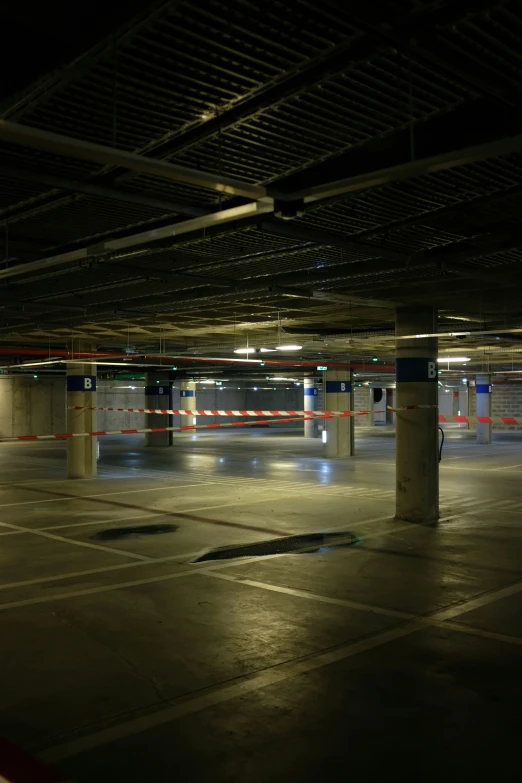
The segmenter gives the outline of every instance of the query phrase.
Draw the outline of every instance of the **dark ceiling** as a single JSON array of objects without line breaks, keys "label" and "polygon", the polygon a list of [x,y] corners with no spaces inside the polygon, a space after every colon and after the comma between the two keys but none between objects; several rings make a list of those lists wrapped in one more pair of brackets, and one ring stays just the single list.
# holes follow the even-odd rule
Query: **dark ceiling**
[{"label": "dark ceiling", "polygon": [[[522,0],[390,0],[357,5],[336,0],[182,1],[127,4],[124,12],[97,1],[83,6],[23,3],[0,10],[0,24],[10,41],[9,76],[0,87],[0,287],[0,340],[66,346],[73,340],[115,346],[127,343],[157,347],[162,340],[177,350],[225,350],[246,336],[268,343],[278,339],[278,322],[289,333],[302,335],[309,351],[327,334],[331,351],[356,351],[386,350],[396,305],[423,304],[439,307],[441,332],[461,317],[483,332],[521,327],[522,235],[522,111]],[[487,340],[478,340],[477,350],[487,350]]]}]

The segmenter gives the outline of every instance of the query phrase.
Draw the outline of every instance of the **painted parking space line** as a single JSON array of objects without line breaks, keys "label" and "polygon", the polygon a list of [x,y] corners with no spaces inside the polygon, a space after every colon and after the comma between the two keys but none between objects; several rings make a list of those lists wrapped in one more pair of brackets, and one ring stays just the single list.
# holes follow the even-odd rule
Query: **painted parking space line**
[{"label": "painted parking space line", "polygon": [[[357,641],[323,652],[316,652],[296,660],[274,666],[256,674],[248,676],[236,683],[216,688],[153,713],[133,719],[47,749],[39,755],[47,762],[57,762],[169,723],[182,717],[196,713],[216,705],[236,699],[278,683],[301,676],[307,673],[386,645],[426,629],[426,623],[414,620]],[[462,602],[458,606],[433,613],[430,618],[434,622],[452,619],[478,606],[485,606],[505,597],[522,591],[522,581],[508,588],[492,591],[478,598]]]},{"label": "painted parking space line", "polygon": [[0,527],[7,527],[14,531],[21,533],[29,534],[81,547],[127,557],[131,559],[150,562],[154,562],[154,559],[147,556],[118,549],[78,540],[39,530],[37,530],[9,523],[0,522]]},{"label": "painted parking space line", "polygon": [[[4,508],[16,506],[60,502],[75,500],[87,501],[105,497],[148,492],[160,492],[171,489],[181,489],[198,487],[202,486],[201,482],[195,484],[177,485],[173,485],[161,488],[155,487],[143,489],[131,489],[122,491],[103,493],[97,493],[90,495],[69,495],[66,497],[50,498],[27,501],[22,501],[4,504],[0,504],[0,508]],[[42,492],[45,490],[36,487],[33,492]],[[214,482],[207,482],[204,486],[216,483]]]}]

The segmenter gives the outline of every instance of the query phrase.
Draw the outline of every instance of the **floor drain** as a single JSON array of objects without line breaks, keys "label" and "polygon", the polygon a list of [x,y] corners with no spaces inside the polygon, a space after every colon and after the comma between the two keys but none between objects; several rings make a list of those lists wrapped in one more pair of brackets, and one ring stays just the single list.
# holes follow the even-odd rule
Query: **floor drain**
[{"label": "floor drain", "polygon": [[162,534],[176,531],[179,526],[170,524],[152,524],[150,525],[133,526],[129,527],[113,528],[101,531],[91,537],[95,540],[112,540],[131,537]]},{"label": "floor drain", "polygon": [[283,537],[266,541],[228,547],[219,547],[211,550],[201,555],[191,562],[199,562],[247,557],[265,556],[277,554],[308,554],[324,552],[340,547],[351,546],[358,542],[358,538],[354,534],[345,532],[337,532],[335,533],[315,533]]}]

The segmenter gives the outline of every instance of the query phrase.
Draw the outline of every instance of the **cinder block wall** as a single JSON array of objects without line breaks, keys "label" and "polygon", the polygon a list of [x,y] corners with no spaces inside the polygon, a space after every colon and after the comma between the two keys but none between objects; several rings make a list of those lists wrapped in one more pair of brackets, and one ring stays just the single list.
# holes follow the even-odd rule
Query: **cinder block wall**
[{"label": "cinder block wall", "polygon": [[[354,408],[356,411],[361,410],[366,410],[370,408],[370,387],[366,386],[360,386],[354,385]],[[370,416],[362,416],[360,417],[356,417],[354,422],[355,426],[369,426],[370,422]]]},{"label": "cinder block wall", "polygon": [[[522,384],[493,384],[492,399],[492,416],[507,416],[522,419]],[[475,387],[469,387],[470,416],[476,416],[476,394]],[[522,425],[509,425],[493,424],[493,430],[511,430],[522,431]]]},{"label": "cinder block wall", "polygon": [[[492,394],[492,416],[507,416],[522,419],[522,384],[504,385],[494,384]],[[492,426],[494,430],[522,430],[522,425],[498,425],[496,424]]]}]

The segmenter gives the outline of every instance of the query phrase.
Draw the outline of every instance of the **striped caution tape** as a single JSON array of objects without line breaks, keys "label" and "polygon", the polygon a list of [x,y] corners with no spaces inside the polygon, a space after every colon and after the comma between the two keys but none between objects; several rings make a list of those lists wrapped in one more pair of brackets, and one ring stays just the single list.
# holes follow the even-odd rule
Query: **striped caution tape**
[{"label": "striped caution tape", "polygon": [[508,425],[522,425],[522,419],[516,419],[512,417],[498,417],[476,416],[455,416],[439,415],[438,417],[439,423],[449,423],[453,422],[462,423],[472,423]]},{"label": "striped caution tape", "polygon": [[[304,416],[312,418],[322,418],[331,416],[346,417],[384,413],[385,410],[334,411],[280,410],[212,410],[200,409],[196,410],[125,408],[103,407],[69,406],[68,410],[110,411],[115,412],[173,415],[206,416]],[[406,410],[436,408],[438,405],[416,405],[397,408],[388,407],[388,410],[393,412]]]},{"label": "striped caution tape", "polygon": [[[32,435],[16,436],[5,438],[0,438],[0,442],[11,441],[31,441],[59,439],[57,440],[72,439],[82,437],[97,437],[113,435],[125,435],[145,433],[168,432],[205,429],[215,429],[219,428],[253,426],[261,424],[266,425],[274,423],[285,423],[310,420],[310,417],[292,417],[290,418],[266,419],[247,422],[220,423],[197,425],[187,425],[168,427],[160,427],[105,431],[96,431],[76,433],[63,433],[48,435]],[[332,418],[328,416],[312,418]]]},{"label": "striped caution tape", "polygon": [[[342,416],[344,417],[366,415],[370,414],[371,410],[351,411],[303,411],[289,410],[284,411],[276,410],[218,410],[156,409],[134,408],[97,407],[77,406],[69,406],[67,410],[76,410],[107,411],[129,413],[138,413],[172,415],[205,416],[305,416],[317,418],[328,416]],[[376,413],[385,411],[374,411]]]}]

